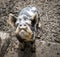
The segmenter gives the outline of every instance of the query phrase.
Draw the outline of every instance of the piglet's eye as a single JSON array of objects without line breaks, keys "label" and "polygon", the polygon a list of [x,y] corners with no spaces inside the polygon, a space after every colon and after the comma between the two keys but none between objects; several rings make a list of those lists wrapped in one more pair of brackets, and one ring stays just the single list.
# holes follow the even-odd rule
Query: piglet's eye
[{"label": "piglet's eye", "polygon": [[23,19],[26,20],[28,19]]}]

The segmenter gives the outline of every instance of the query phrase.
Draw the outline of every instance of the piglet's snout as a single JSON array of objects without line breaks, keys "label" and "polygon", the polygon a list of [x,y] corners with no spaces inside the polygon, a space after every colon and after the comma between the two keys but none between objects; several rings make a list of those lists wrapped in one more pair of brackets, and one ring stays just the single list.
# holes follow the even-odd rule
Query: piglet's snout
[{"label": "piglet's snout", "polygon": [[27,29],[27,24],[25,23],[21,23],[20,22],[19,27],[21,30],[26,29]]}]

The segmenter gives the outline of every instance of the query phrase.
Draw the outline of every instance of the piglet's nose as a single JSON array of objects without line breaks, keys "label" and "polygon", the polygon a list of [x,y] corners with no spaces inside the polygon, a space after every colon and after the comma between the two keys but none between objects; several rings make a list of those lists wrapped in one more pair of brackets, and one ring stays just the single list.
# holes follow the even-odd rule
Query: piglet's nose
[{"label": "piglet's nose", "polygon": [[27,25],[23,23],[20,23],[19,25],[20,29],[26,29],[27,27]]},{"label": "piglet's nose", "polygon": [[26,24],[20,24],[20,26],[26,26]]}]

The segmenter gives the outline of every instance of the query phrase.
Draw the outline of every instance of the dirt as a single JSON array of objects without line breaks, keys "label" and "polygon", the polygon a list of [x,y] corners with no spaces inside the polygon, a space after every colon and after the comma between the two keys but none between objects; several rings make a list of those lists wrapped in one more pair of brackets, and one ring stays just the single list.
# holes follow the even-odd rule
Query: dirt
[{"label": "dirt", "polygon": [[[37,41],[36,44],[37,42],[36,47],[36,53],[33,53],[33,56],[31,52],[29,55],[29,53],[25,51],[26,52],[22,52],[22,54],[26,53],[25,56],[28,57],[60,57],[60,0],[0,0],[0,31],[9,32],[13,32],[12,28],[11,27],[7,22],[7,21],[9,17],[9,13],[13,13],[16,17],[17,16],[19,11],[23,9],[25,7],[29,5],[31,5],[37,7],[39,11],[40,17],[40,21],[42,25],[38,33],[40,34],[38,34],[39,38],[40,39],[35,40]],[[19,51],[19,47],[16,48],[12,46],[15,46],[13,45],[18,46],[19,43],[17,39],[15,41],[15,38],[13,38],[10,44],[10,45],[7,50],[9,51],[5,54],[5,57],[23,57],[23,55],[21,55],[21,56],[17,54],[21,53],[21,51]],[[28,49],[27,49],[28,51],[30,50]],[[17,40],[17,45],[16,43]]]}]

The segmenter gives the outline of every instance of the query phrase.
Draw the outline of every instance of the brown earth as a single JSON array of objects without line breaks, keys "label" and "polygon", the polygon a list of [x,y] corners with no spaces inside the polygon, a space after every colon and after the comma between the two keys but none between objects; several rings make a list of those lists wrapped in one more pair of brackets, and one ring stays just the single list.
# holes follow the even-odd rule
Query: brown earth
[{"label": "brown earth", "polygon": [[[0,0],[0,44],[1,42],[0,47],[0,57],[60,57],[60,0]],[[19,11],[20,10],[25,7],[29,5],[31,5],[37,7],[39,11],[40,15],[41,23],[42,25],[39,31],[39,35],[38,33],[39,39],[36,39],[35,43],[36,47],[36,52],[35,53],[31,53],[29,48],[25,48],[27,49],[23,52],[21,52],[19,48],[20,48],[18,40],[14,37],[13,36],[12,40],[9,38],[10,36],[8,32],[13,32],[13,30],[9,25],[7,22],[9,14],[10,13],[12,13],[17,16],[17,15]],[[5,39],[8,38],[8,41]],[[18,8],[20,9],[17,9]],[[2,32],[3,31],[5,32]]]}]

